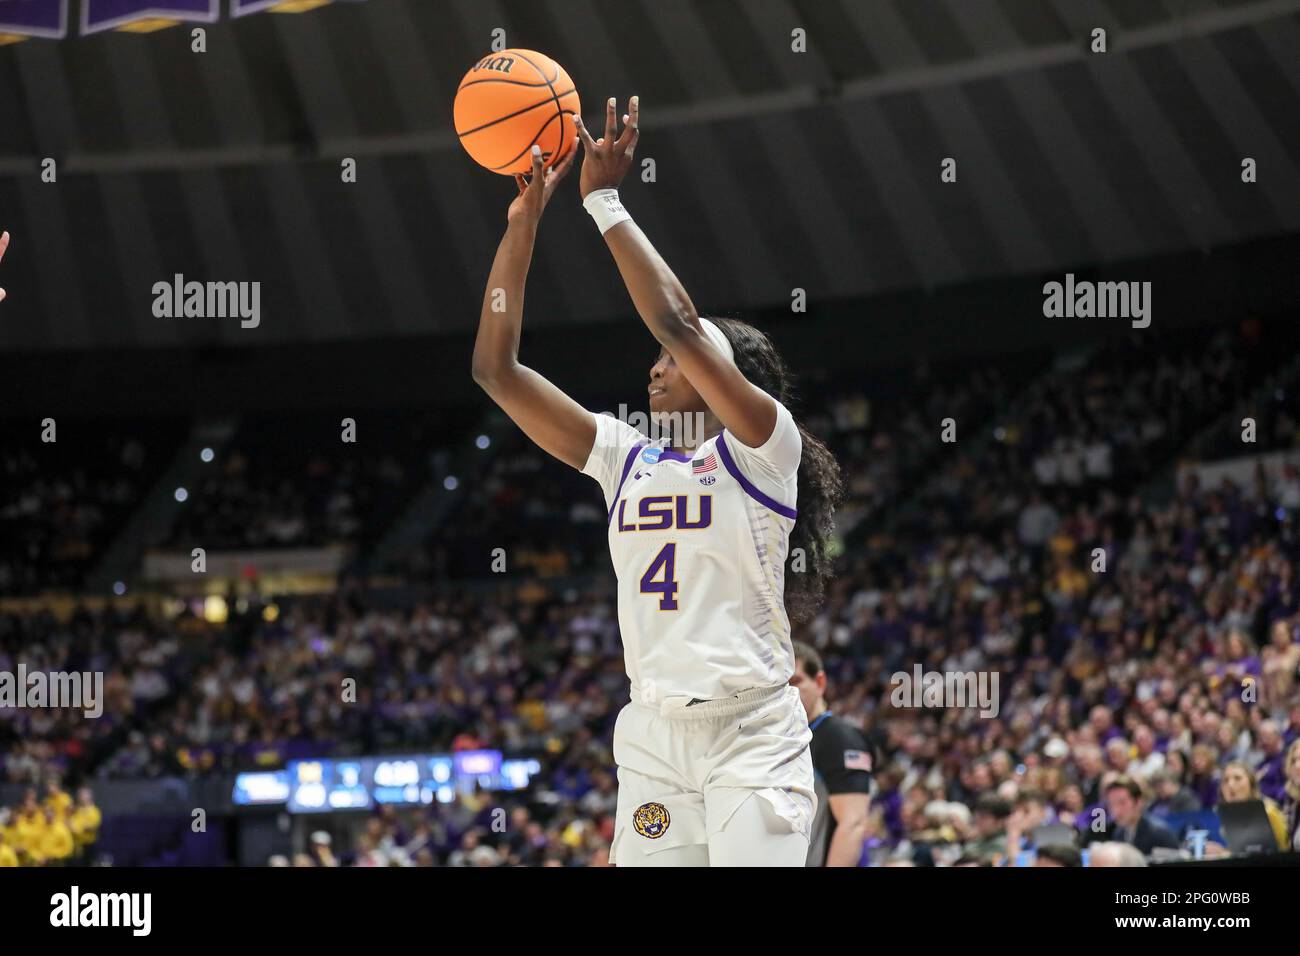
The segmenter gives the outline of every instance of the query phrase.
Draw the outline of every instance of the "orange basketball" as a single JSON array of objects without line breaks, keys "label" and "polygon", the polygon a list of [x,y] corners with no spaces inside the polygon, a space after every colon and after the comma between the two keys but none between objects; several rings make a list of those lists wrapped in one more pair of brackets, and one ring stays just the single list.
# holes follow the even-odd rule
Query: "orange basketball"
[{"label": "orange basketball", "polygon": [[576,133],[573,116],[580,112],[580,98],[567,72],[551,58],[531,50],[511,49],[489,55],[475,64],[460,82],[454,104],[454,124],[461,143],[476,162],[495,172],[507,175],[531,171],[531,146],[538,144],[548,167],[563,158],[573,146]]}]

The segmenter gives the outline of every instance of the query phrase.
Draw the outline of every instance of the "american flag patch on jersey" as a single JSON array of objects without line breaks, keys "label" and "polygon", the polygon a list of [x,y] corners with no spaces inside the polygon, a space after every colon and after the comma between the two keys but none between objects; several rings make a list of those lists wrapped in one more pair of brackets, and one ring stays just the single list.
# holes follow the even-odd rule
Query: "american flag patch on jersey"
[{"label": "american flag patch on jersey", "polygon": [[870,753],[856,750],[848,750],[844,752],[844,766],[846,770],[860,770],[868,772],[872,772],[872,758]]},{"label": "american flag patch on jersey", "polygon": [[717,466],[717,462],[715,454],[712,453],[702,458],[692,461],[693,471],[693,475],[698,475],[707,473],[716,470]]}]

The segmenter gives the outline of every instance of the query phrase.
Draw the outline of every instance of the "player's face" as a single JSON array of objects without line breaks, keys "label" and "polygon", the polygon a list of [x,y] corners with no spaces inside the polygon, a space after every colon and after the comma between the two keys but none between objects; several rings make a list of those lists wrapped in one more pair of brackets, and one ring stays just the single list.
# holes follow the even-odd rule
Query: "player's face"
[{"label": "player's face", "polygon": [[703,399],[681,372],[669,353],[662,347],[651,370],[648,388],[649,406],[651,413],[694,412],[707,410]]}]

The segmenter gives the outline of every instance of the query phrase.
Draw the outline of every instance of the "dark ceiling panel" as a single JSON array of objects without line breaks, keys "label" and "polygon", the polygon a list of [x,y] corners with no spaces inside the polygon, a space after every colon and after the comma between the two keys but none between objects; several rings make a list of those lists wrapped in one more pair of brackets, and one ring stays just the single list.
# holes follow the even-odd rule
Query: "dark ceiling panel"
[{"label": "dark ceiling panel", "polygon": [[1198,170],[1209,192],[1218,198],[1218,204],[1238,234],[1258,226],[1269,232],[1279,230],[1280,226],[1262,190],[1245,188],[1240,178],[1243,147],[1250,148],[1248,144],[1234,144],[1222,125],[1197,92],[1196,86],[1180,63],[1174,50],[1168,46],[1135,52],[1133,62],[1157,100],[1182,144],[1184,153]]},{"label": "dark ceiling panel", "polygon": [[869,50],[857,28],[844,8],[854,0],[792,0],[792,4],[809,33],[811,51],[824,60],[827,70],[833,79],[841,82],[846,79],[879,75],[884,70]]},{"label": "dark ceiling panel", "polygon": [[713,0],[708,3],[698,5],[696,10],[711,40],[715,58],[724,65],[742,93],[750,94],[768,92],[779,87],[781,75],[771,59],[750,18],[744,14],[740,0]]},{"label": "dark ceiling panel", "polygon": [[244,17],[231,28],[239,53],[239,61],[247,75],[248,87],[254,91],[260,108],[263,131],[261,141],[267,143],[307,144],[312,141],[303,101],[274,22],[279,17],[272,15]]},{"label": "dark ceiling panel", "polygon": [[1024,116],[1007,93],[1007,79],[996,77],[972,82],[964,85],[972,106],[1002,167],[1017,170],[1009,180],[1051,251],[1052,257],[1059,262],[1078,262],[1105,253],[1102,249],[1094,248],[1084,221],[1084,213],[1072,200],[1070,191],[1057,175],[1032,121]]},{"label": "dark ceiling panel", "polygon": [[947,6],[948,0],[893,0],[895,9],[906,24],[917,44],[932,64],[948,64],[973,58],[974,50],[956,22]]},{"label": "dark ceiling panel", "polygon": [[149,65],[150,75],[160,82],[165,95],[162,103],[172,142],[184,149],[209,149],[222,145],[221,130],[203,73],[209,58],[220,45],[232,43],[227,32],[218,33],[218,24],[208,29],[209,49],[205,54],[194,54],[186,42],[151,43],[140,53]]},{"label": "dark ceiling panel", "polygon": [[1026,45],[1035,46],[1069,42],[1074,38],[1070,30],[1055,13],[1051,7],[1040,0],[997,0],[999,6],[1019,37]]},{"label": "dark ceiling panel", "polygon": [[[648,109],[638,160],[655,159],[657,181],[626,183],[628,205],[703,307],[717,312],[788,306],[791,288],[846,297],[1240,241],[1300,228],[1300,122],[1299,16],[1291,0],[1178,4],[1167,0],[387,0],[372,0],[293,15],[258,15],[210,25],[207,54],[190,53],[188,28],[22,43],[0,49],[0,225],[16,232],[1,282],[11,290],[0,339],[8,347],[76,347],[165,341],[240,344],[464,330],[473,326],[514,185],[473,165],[453,139],[451,112],[456,84],[502,26],[510,44],[539,48],[568,66],[584,91],[587,119],[598,116],[603,96],[641,93]],[[547,211],[529,284],[529,329],[629,318],[631,305],[608,253],[577,201],[577,170]],[[265,326],[241,331],[236,321],[153,327],[134,301],[150,275],[177,272],[263,281]],[[1093,23],[1119,29],[1110,55],[1087,54],[1086,34]],[[1261,189],[1242,187],[1238,161],[1247,154],[1261,157]],[[39,183],[37,160],[66,156],[57,185]],[[339,152],[356,150],[361,182],[339,182]],[[939,160],[952,154],[960,164],[957,184],[940,183]],[[790,29],[809,29],[809,54],[788,53]]]},{"label": "dark ceiling panel", "polygon": [[129,35],[102,36],[70,38],[55,44],[68,84],[81,148],[101,152],[121,152],[131,146],[120,105],[112,93],[114,86],[108,55],[107,44],[123,43],[142,48],[151,41],[148,37]]},{"label": "dark ceiling panel", "polygon": [[[1255,106],[1268,122],[1271,132],[1281,140],[1293,160],[1300,164],[1300,90],[1291,82],[1266,44],[1262,42],[1259,31],[1253,28],[1241,28],[1217,34],[1211,40],[1240,79]],[[1300,43],[1300,18],[1292,18],[1287,25],[1293,37]],[[1292,52],[1291,62],[1293,67],[1300,58],[1300,44]]]},{"label": "dark ceiling panel", "polygon": [[1132,141],[1116,113],[1098,89],[1089,69],[1083,65],[1072,63],[1046,69],[1046,78],[1061,103],[1068,103],[1074,124],[1083,132],[1082,140],[1092,155],[1094,165],[1131,215],[1136,234],[1149,249],[1165,249],[1186,246],[1191,241],[1170,201],[1155,182],[1155,174],[1142,150]]}]

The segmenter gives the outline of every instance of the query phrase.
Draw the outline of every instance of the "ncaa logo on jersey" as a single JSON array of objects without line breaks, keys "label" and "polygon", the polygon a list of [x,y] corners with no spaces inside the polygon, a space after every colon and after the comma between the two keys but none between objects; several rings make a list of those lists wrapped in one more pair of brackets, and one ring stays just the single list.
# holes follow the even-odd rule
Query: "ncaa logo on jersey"
[{"label": "ncaa logo on jersey", "polygon": [[651,802],[642,805],[635,810],[633,816],[633,826],[637,833],[649,839],[657,839],[665,834],[671,822],[669,813],[663,803]]},{"label": "ncaa logo on jersey", "polygon": [[648,446],[641,451],[641,458],[644,463],[653,465],[659,461],[663,453],[663,449],[655,446]]}]

